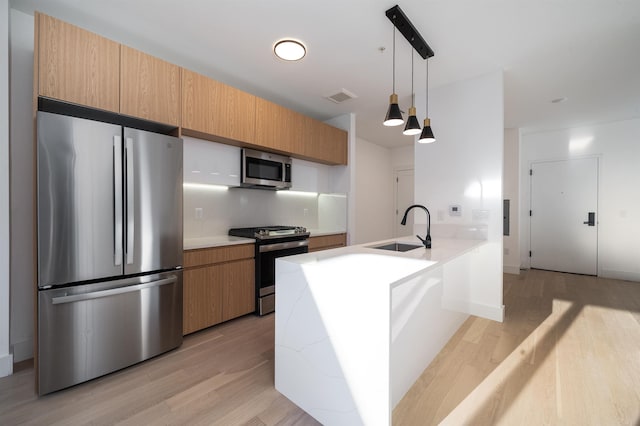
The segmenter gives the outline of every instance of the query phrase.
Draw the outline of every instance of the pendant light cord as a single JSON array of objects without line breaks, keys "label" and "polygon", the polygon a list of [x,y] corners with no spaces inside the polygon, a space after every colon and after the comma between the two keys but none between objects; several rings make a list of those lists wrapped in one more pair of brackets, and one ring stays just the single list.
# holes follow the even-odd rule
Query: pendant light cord
[{"label": "pendant light cord", "polygon": [[412,49],[411,51],[411,72],[412,70],[411,77],[411,82],[412,102],[412,107],[415,107],[415,101],[414,82],[414,54]]},{"label": "pendant light cord", "polygon": [[395,16],[394,14],[394,18],[393,37],[393,68],[392,75],[393,79],[392,86],[392,93],[396,93],[395,90],[395,36],[396,32],[395,21]]},{"label": "pendant light cord", "polygon": [[426,112],[425,117],[428,118],[429,118],[428,111],[428,80],[429,82],[428,75],[428,57],[426,60]]}]

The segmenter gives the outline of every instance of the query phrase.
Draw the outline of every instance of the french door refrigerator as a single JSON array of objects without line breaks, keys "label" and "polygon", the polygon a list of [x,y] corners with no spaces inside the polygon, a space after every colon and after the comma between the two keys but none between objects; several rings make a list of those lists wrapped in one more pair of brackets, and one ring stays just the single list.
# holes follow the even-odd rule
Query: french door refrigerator
[{"label": "french door refrigerator", "polygon": [[182,139],[96,121],[39,111],[37,115],[37,222],[38,304],[37,377],[39,394],[46,394],[121,369],[179,346],[182,341],[182,260],[183,239],[182,204]]}]

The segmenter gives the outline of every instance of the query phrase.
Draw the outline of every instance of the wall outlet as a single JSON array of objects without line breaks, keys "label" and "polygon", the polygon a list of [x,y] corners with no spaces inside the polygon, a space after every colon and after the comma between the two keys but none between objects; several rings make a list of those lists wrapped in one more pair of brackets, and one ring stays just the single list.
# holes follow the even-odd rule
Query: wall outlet
[{"label": "wall outlet", "polygon": [[509,248],[504,248],[504,255],[509,255]]},{"label": "wall outlet", "polygon": [[203,218],[203,208],[195,208],[195,219],[198,220]]},{"label": "wall outlet", "polygon": [[308,216],[308,210],[309,209],[305,208],[303,210],[303,216],[306,217]]}]

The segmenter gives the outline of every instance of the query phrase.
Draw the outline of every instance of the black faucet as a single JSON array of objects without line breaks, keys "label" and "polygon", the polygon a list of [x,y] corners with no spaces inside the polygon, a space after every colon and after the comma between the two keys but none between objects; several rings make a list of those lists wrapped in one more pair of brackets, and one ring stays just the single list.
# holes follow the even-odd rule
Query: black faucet
[{"label": "black faucet", "polygon": [[401,225],[406,225],[407,216],[410,210],[414,208],[421,208],[426,212],[428,220],[426,238],[422,239],[419,235],[415,235],[424,245],[426,249],[431,249],[430,223],[430,212],[426,207],[422,205],[414,204],[407,208],[401,221]]}]

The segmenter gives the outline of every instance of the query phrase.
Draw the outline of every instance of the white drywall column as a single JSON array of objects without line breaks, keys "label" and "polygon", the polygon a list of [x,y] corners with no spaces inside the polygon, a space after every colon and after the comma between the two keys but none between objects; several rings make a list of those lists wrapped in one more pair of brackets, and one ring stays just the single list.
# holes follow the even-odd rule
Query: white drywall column
[{"label": "white drywall column", "polygon": [[[502,202],[503,153],[504,131],[503,74],[501,70],[485,75],[429,90],[429,111],[436,142],[431,144],[415,144],[415,202],[426,206],[431,212],[432,235],[437,237],[440,233],[459,235],[486,227],[488,240],[484,280],[469,290],[477,311],[470,313],[501,320],[503,313],[502,275],[503,271]],[[415,233],[423,233],[426,227],[426,215],[421,213],[414,216],[414,230],[423,228]],[[424,117],[425,94],[417,95],[418,116]],[[460,205],[461,215],[448,215],[450,205]]]},{"label": "white drywall column", "polygon": [[328,120],[324,122],[328,124],[348,132],[348,166],[334,166],[330,185],[333,191],[347,194],[347,245],[352,244],[356,237],[355,232],[355,199],[356,193],[355,188],[356,152],[356,135],[355,114],[347,113]]},{"label": "white drywall column", "polygon": [[510,200],[510,234],[503,237],[504,261],[503,272],[514,274],[519,274],[520,264],[519,221],[519,157],[519,148],[520,140],[519,129],[515,128],[505,129],[504,150],[503,191],[503,198]]},{"label": "white drywall column", "polygon": [[9,307],[10,293],[10,261],[10,227],[9,156],[9,0],[0,0],[0,143],[0,377],[12,374],[13,361],[9,349],[10,311]]}]

